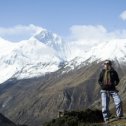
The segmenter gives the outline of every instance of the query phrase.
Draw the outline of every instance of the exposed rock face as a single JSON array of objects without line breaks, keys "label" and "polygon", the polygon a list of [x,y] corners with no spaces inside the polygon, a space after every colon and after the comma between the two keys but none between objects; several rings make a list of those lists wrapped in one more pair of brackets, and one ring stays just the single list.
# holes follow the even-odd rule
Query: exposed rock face
[{"label": "exposed rock face", "polygon": [[[56,72],[48,74],[42,77],[23,80],[11,80],[0,86],[0,111],[5,114],[11,119],[18,124],[26,124],[30,126],[41,126],[43,122],[49,121],[51,119],[57,117],[58,111],[59,109],[70,110],[83,110],[91,106],[92,107],[101,107],[100,104],[100,93],[99,91],[100,89],[98,84],[97,81],[99,73],[99,69],[101,65],[95,62],[85,66],[77,67],[75,69],[68,72],[63,72],[67,69],[66,67],[61,69]],[[126,88],[125,81],[126,83],[125,70],[121,68],[121,65],[120,67],[116,67],[116,69],[121,77],[122,78],[120,84],[119,88],[123,99],[124,101],[126,98],[126,94],[125,92]]]},{"label": "exposed rock face", "polygon": [[4,116],[0,113],[0,126],[18,126],[15,124]]}]

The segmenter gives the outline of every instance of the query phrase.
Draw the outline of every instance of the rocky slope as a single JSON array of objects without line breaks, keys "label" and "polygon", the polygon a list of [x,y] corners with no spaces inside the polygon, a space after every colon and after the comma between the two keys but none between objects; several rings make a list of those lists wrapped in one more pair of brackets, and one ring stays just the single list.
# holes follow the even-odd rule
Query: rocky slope
[{"label": "rocky slope", "polygon": [[[58,111],[62,109],[65,110],[71,111],[72,110],[83,110],[89,107],[92,108],[99,108],[101,107],[100,100],[99,86],[97,82],[98,77],[99,73],[99,69],[101,68],[102,63],[97,63],[97,61],[91,63],[87,61],[87,65],[82,65],[86,63],[85,62],[80,65],[72,70],[69,70],[72,68],[68,65],[67,65],[57,71],[53,73],[47,74],[45,76],[29,79],[17,80],[15,79],[7,81],[7,82],[0,86],[0,111],[5,114],[16,123],[25,124],[27,124],[31,126],[40,126],[43,122],[51,120],[53,118],[57,117]],[[125,75],[126,71],[120,63],[119,65],[117,61],[116,61],[115,65],[115,69],[118,71],[121,78],[121,81],[118,88],[120,90],[119,94],[120,93],[125,105],[126,97],[126,92],[125,94],[126,87],[125,83],[126,81],[126,77]],[[113,107],[112,105],[111,108]]]},{"label": "rocky slope", "polygon": [[[70,49],[67,45],[58,35],[51,33],[46,30],[42,30],[41,32],[32,37],[28,40],[21,41],[20,43],[11,43],[0,38],[0,84],[0,111],[12,120],[18,124],[27,124],[31,126],[41,126],[43,122],[48,121],[53,118],[57,117],[58,111],[61,109],[69,111],[74,110],[82,110],[88,108],[101,108],[100,99],[100,89],[97,81],[99,73],[102,67],[102,61],[105,59],[110,59],[114,61],[113,65],[118,72],[121,79],[119,86],[117,87],[120,91],[123,100],[123,104],[126,105],[126,66],[126,39],[116,39],[108,41],[101,42],[94,47],[87,50],[83,50],[83,45],[81,49],[76,45],[72,46]],[[113,109],[113,103],[109,108]],[[72,56],[73,60],[70,60]],[[123,111],[126,111],[125,107]]]},{"label": "rocky slope", "polygon": [[0,126],[18,126],[15,124],[4,116],[0,113]]}]

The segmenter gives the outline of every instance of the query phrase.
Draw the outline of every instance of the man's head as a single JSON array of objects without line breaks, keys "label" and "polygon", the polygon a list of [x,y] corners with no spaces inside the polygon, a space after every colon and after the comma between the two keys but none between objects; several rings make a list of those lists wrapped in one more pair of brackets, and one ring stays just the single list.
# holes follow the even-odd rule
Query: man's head
[{"label": "man's head", "polygon": [[106,69],[110,69],[112,65],[112,62],[109,60],[105,60],[104,63],[104,68]]}]

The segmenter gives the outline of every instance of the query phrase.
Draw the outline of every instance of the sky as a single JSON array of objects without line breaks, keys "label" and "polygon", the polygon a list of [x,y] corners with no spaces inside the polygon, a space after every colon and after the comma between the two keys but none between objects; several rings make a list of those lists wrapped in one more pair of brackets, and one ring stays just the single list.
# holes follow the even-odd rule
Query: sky
[{"label": "sky", "polygon": [[[87,39],[92,37],[93,35],[93,38],[103,37],[120,37],[124,38],[126,34],[126,0],[0,0],[0,37],[13,41],[19,41],[26,38],[26,39],[36,33],[36,31],[41,30],[39,29],[44,28],[50,31],[58,34],[64,38],[68,38],[76,40],[81,40],[85,38]],[[96,36],[94,34],[95,32]]]}]

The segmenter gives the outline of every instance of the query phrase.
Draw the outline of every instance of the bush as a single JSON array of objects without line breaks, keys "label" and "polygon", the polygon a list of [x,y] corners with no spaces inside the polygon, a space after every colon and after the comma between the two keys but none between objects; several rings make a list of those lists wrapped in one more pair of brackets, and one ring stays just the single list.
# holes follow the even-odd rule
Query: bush
[{"label": "bush", "polygon": [[103,122],[103,118],[102,113],[100,110],[96,110],[86,109],[88,110],[78,112],[76,111],[66,112],[63,117],[59,117],[61,118],[54,119],[50,122],[45,124],[44,126],[87,126],[85,125],[89,126],[89,125],[94,123]]}]

